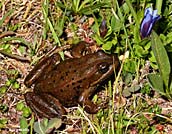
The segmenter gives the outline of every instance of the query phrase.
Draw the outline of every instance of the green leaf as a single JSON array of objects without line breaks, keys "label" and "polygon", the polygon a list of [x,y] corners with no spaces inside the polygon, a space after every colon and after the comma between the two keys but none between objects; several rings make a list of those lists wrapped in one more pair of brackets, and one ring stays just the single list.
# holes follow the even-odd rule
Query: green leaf
[{"label": "green leaf", "polygon": [[156,59],[152,51],[150,53],[149,61],[156,63]]},{"label": "green leaf", "polygon": [[125,97],[127,97],[131,96],[131,92],[127,89],[125,89],[122,91],[122,95]]},{"label": "green leaf", "polygon": [[41,121],[40,120],[34,123],[34,131],[39,134],[45,134],[46,129],[48,121],[49,120],[45,119]]},{"label": "green leaf", "polygon": [[10,86],[11,85],[11,81],[9,80],[6,81],[6,86]]},{"label": "green leaf", "polygon": [[30,116],[31,112],[30,108],[28,107],[23,107],[22,112],[23,112],[22,115],[27,118],[28,117]]},{"label": "green leaf", "polygon": [[[104,43],[102,38],[97,34],[95,34],[92,38],[95,40],[98,46],[102,45]],[[96,27],[95,24],[94,27]]]},{"label": "green leaf", "polygon": [[16,108],[19,112],[20,111],[24,108],[24,103],[23,102],[19,102],[18,104],[17,102]]},{"label": "green leaf", "polygon": [[134,93],[140,90],[141,87],[138,85],[134,85],[129,88],[127,89],[132,93]]},{"label": "green leaf", "polygon": [[8,122],[8,119],[6,118],[0,118],[0,128],[4,128]]},{"label": "green leaf", "polygon": [[52,118],[52,119],[48,121],[49,120],[45,119],[41,121],[35,122],[34,124],[34,128],[35,132],[39,133],[40,134],[50,133],[54,128],[56,129],[60,127],[62,123],[62,120],[58,118]]},{"label": "green leaf", "polygon": [[20,120],[20,130],[22,134],[27,134],[28,132],[28,124],[26,118],[22,117]]},{"label": "green leaf", "polygon": [[170,71],[171,69],[169,59],[166,51],[160,39],[157,34],[153,31],[152,34],[151,42],[152,48],[154,54],[159,68],[160,74],[163,80],[166,87],[167,88],[168,88],[169,80]]},{"label": "green leaf", "polygon": [[163,81],[160,75],[156,74],[150,74],[146,77],[148,77],[148,80],[153,89],[154,89],[163,95],[165,95],[165,92],[163,86]]},{"label": "green leaf", "polygon": [[16,89],[20,88],[20,84],[18,82],[14,82],[13,86],[11,86],[15,89]]},{"label": "green leaf", "polygon": [[133,75],[131,73],[128,73],[124,74],[123,78],[126,86],[127,85],[132,82],[130,81],[133,81]]},{"label": "green leaf", "polygon": [[105,44],[103,44],[102,48],[105,50],[110,50],[112,46],[112,42],[110,41],[106,42]]},{"label": "green leaf", "polygon": [[1,88],[0,86],[0,94],[4,94],[7,90],[7,87],[6,86],[2,86]]},{"label": "green leaf", "polygon": [[118,30],[119,32],[122,27],[123,26],[121,22],[117,17],[116,19],[113,15],[111,21],[111,25],[112,31],[117,32]]},{"label": "green leaf", "polygon": [[62,120],[58,118],[53,118],[50,120],[49,121],[48,125],[46,129],[46,133],[47,133],[51,132],[54,128],[58,129],[61,125],[62,124]]},{"label": "green leaf", "polygon": [[135,54],[140,57],[145,57],[148,53],[148,51],[144,50],[144,48],[142,46],[138,45],[134,45]]},{"label": "green leaf", "polygon": [[136,62],[132,60],[126,59],[123,70],[131,73],[135,73],[136,71]]}]

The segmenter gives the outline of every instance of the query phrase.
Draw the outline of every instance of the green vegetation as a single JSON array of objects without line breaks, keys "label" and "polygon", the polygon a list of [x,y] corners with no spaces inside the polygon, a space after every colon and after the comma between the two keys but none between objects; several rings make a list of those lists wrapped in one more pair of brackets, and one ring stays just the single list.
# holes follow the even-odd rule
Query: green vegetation
[{"label": "green vegetation", "polygon": [[[172,88],[171,70],[172,52],[172,4],[171,0],[164,1],[160,0],[96,0],[44,0],[40,2],[34,1],[8,1],[2,0],[0,3],[0,92],[0,133],[9,131],[24,134],[29,132],[31,134],[35,132],[42,134],[50,132],[54,130],[61,133],[70,132],[101,134],[111,134],[144,133],[148,134],[169,133],[172,128],[171,110]],[[25,87],[23,83],[24,78],[28,73],[32,66],[34,66],[42,56],[46,55],[54,46],[62,46],[76,44],[81,40],[89,42],[95,42],[96,46],[102,49],[107,53],[112,54],[117,54],[120,60],[121,65],[119,72],[115,72],[115,81],[110,80],[103,86],[104,90],[92,97],[94,102],[101,103],[108,98],[108,107],[100,110],[97,114],[93,115],[87,114],[80,106],[70,109],[66,116],[70,123],[65,129],[58,129],[63,122],[59,119],[38,119],[26,104],[24,100],[23,94],[30,90]],[[144,17],[145,9],[149,7],[153,9],[157,9],[160,19],[154,24],[153,29],[148,36],[144,38],[140,37],[140,26]],[[104,19],[106,22],[107,32],[105,36],[101,36],[100,28]],[[61,57],[65,59],[64,53],[60,52]]]}]

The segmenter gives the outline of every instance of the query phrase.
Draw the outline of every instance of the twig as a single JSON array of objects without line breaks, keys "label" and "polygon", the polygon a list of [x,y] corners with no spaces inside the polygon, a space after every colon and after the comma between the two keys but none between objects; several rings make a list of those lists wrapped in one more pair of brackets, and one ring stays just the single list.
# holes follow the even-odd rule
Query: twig
[{"label": "twig", "polygon": [[5,33],[0,34],[0,39],[7,36],[11,36],[16,35],[15,32],[11,31],[6,31],[8,32],[3,32]]},{"label": "twig", "polygon": [[11,54],[7,52],[3,51],[5,50],[0,50],[0,53],[13,59],[20,60],[20,61],[29,62],[30,64],[30,60],[26,58],[15,54]]}]

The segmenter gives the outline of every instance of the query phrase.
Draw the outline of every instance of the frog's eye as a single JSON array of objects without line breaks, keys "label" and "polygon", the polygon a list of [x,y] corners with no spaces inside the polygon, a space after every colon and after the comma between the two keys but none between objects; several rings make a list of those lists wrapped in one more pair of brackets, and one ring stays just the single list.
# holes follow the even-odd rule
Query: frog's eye
[{"label": "frog's eye", "polygon": [[105,54],[103,50],[99,50],[97,51],[98,55],[99,57],[100,55],[100,57],[104,55]]},{"label": "frog's eye", "polygon": [[109,64],[104,62],[104,63],[99,64],[98,70],[102,73],[104,74],[105,73],[109,70]]}]

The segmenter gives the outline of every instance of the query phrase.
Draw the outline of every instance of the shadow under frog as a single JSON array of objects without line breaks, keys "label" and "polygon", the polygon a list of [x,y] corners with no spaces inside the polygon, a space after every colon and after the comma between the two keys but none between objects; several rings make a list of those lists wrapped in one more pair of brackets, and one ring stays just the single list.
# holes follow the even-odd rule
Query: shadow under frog
[{"label": "shadow under frog", "polygon": [[[90,100],[90,96],[92,96],[95,91],[97,86],[110,76],[119,65],[119,61],[116,55],[109,55],[100,50],[94,53],[87,54],[84,56],[81,54],[84,50],[88,44],[84,42],[80,42],[73,50],[78,50],[73,54],[77,55],[76,58],[67,59],[59,63],[60,57],[58,53],[46,57],[41,60],[31,71],[25,79],[24,83],[28,87],[34,86],[33,92],[27,92],[25,95],[25,99],[28,106],[40,117],[53,118],[55,117],[62,118],[62,116],[66,114],[66,111],[64,107],[69,107],[76,106],[79,104],[84,107],[84,110],[88,113],[93,114],[97,113],[101,106],[95,104]],[[78,51],[80,48],[83,50]],[[80,53],[76,54],[78,52]]]}]

